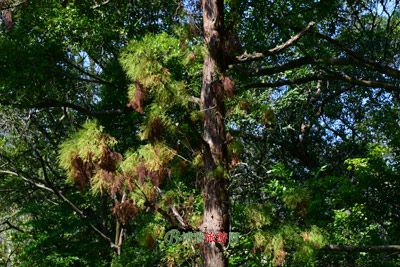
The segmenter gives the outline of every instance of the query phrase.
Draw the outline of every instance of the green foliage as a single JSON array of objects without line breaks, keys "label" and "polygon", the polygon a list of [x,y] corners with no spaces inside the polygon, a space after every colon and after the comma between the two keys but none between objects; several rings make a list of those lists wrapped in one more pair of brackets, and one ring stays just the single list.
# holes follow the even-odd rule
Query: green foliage
[{"label": "green foliage", "polygon": [[[202,264],[197,247],[186,244],[166,245],[163,240],[163,232],[175,227],[164,215],[172,216],[172,207],[195,229],[201,225],[204,203],[200,188],[205,176],[230,176],[225,181],[229,190],[231,230],[242,233],[239,243],[228,247],[225,253],[231,266],[400,266],[397,254],[382,252],[336,253],[323,249],[326,244],[363,246],[396,244],[400,242],[399,210],[400,174],[400,141],[398,84],[399,8],[390,1],[240,1],[234,0],[224,1],[224,48],[228,54],[218,55],[226,65],[225,74],[235,81],[234,97],[224,99],[227,114],[222,114],[228,135],[229,171],[218,165],[214,173],[204,173],[202,127],[206,112],[196,104],[200,93],[205,46],[201,12],[192,1],[39,1],[3,1],[0,6],[12,3],[13,28],[0,24],[0,237],[8,240],[0,244],[0,262],[14,266],[193,266]],[[240,54],[267,51],[294,36],[310,21],[316,21],[315,34],[306,34],[278,53],[270,53],[261,60],[236,63],[234,59]],[[93,225],[112,240],[120,226],[125,229],[121,255],[116,256],[108,241],[92,229]],[[134,216],[121,226],[121,205],[124,194]],[[362,87],[360,82],[348,82],[343,77],[379,82],[378,88]],[[66,182],[65,176],[79,185],[90,185],[91,192],[78,192]],[[18,227],[8,229],[7,221]],[[111,149],[126,154],[122,162],[122,156]],[[309,58],[311,63],[298,64]],[[127,104],[138,112],[127,110]]]},{"label": "green foliage", "polygon": [[139,135],[141,140],[148,140],[152,141],[157,140],[161,140],[167,133],[173,135],[176,131],[176,126],[171,117],[168,117],[166,113],[162,110],[160,106],[152,106],[148,117],[146,122],[140,127],[140,133]]},{"label": "green foliage", "polygon": [[[190,74],[190,68],[197,67],[194,63],[194,54],[197,53],[197,57],[203,58],[197,48],[193,51],[188,47],[189,43],[170,36],[165,33],[155,35],[148,35],[139,41],[134,41],[130,43],[122,55],[120,61],[131,81],[140,82],[145,89],[146,98],[152,97],[157,105],[161,105],[163,110],[171,108],[174,105],[179,105],[186,106],[188,101],[189,91],[185,82],[186,76]],[[133,85],[129,90],[129,99],[135,99],[137,87]]]},{"label": "green foliage", "polygon": [[358,172],[366,169],[367,167],[368,169],[368,158],[355,158],[351,159],[347,159],[344,163],[348,165],[347,169],[350,170],[354,170]]},{"label": "green foliage", "polygon": [[366,210],[364,205],[356,204],[350,208],[345,210],[343,209],[335,211],[334,220],[331,226],[335,229],[334,238],[340,243],[346,244],[359,243],[369,243],[375,239],[379,239],[380,227],[378,223],[371,223],[368,219],[368,213]]},{"label": "green foliage", "polygon": [[145,165],[146,169],[150,171],[159,171],[166,166],[169,161],[176,155],[175,151],[161,143],[158,143],[154,145],[148,144],[143,146],[138,150],[134,153],[131,152],[126,155],[125,160],[121,163],[120,168],[123,173],[127,175],[136,175],[136,166],[141,163]]},{"label": "green foliage", "polygon": [[86,163],[97,162],[101,159],[106,148],[111,148],[117,144],[115,139],[103,133],[103,128],[98,126],[96,122],[90,121],[84,124],[82,129],[74,134],[67,140],[60,145],[59,160],[60,166],[66,170],[68,174],[69,179],[74,179],[74,167],[72,163],[75,158],[79,158]]},{"label": "green foliage", "polygon": [[307,189],[301,188],[294,188],[285,192],[283,196],[283,201],[288,208],[294,210],[300,208],[305,208],[304,205],[306,205],[310,198],[309,193]]},{"label": "green foliage", "polygon": [[134,238],[129,237],[125,242],[122,252],[119,258],[115,256],[111,264],[112,267],[125,267],[146,266],[153,266],[157,264],[160,260],[160,252],[151,248],[144,247],[138,246],[134,239]]},{"label": "green foliage", "polygon": [[244,214],[246,219],[246,223],[250,228],[254,229],[258,229],[262,228],[271,224],[270,211],[270,207],[266,207],[265,205],[251,205],[253,206],[244,207]]},{"label": "green foliage", "polygon": [[[82,265],[86,266],[91,265],[102,266],[106,266],[110,258],[108,245],[98,240],[89,238],[92,234],[91,230],[88,226],[72,213],[68,206],[64,205],[55,206],[48,203],[44,202],[39,205],[37,204],[27,207],[23,210],[24,214],[32,214],[31,220],[24,226],[31,230],[30,232],[18,233],[13,240],[14,244],[24,248],[18,251],[16,262],[18,266],[71,266]],[[51,217],[43,217],[47,214],[51,214]]]}]

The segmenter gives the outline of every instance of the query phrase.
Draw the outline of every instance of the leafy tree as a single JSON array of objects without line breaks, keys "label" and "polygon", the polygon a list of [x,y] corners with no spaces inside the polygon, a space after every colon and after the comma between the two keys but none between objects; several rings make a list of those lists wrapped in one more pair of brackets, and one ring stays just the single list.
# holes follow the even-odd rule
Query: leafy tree
[{"label": "leafy tree", "polygon": [[[358,266],[398,266],[399,238],[398,223],[399,129],[398,44],[399,7],[397,1],[312,1],[204,0],[200,1],[45,1],[1,1],[0,64],[0,148],[1,232],[8,242],[2,242],[2,261],[8,264],[27,266],[176,266]],[[239,243],[215,242],[210,244],[185,242],[170,244],[163,238],[171,228],[186,232],[241,232]]]}]

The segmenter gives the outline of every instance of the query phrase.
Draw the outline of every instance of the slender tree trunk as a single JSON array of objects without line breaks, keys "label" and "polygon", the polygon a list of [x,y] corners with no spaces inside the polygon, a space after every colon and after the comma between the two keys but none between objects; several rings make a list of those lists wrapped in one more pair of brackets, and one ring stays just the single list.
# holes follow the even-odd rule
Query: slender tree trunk
[{"label": "slender tree trunk", "polygon": [[[204,60],[202,89],[201,92],[201,108],[204,113],[204,119],[203,138],[205,142],[203,149],[203,158],[206,175],[205,174],[203,185],[204,208],[203,223],[200,229],[204,232],[228,232],[229,217],[228,212],[229,201],[224,174],[227,170],[227,165],[226,140],[224,118],[224,91],[221,79],[224,67],[223,66],[223,0],[203,0],[203,24],[206,44],[208,49],[208,54]],[[204,265],[213,267],[228,266],[223,254],[223,245],[216,243],[205,243],[202,249],[202,253]]]}]

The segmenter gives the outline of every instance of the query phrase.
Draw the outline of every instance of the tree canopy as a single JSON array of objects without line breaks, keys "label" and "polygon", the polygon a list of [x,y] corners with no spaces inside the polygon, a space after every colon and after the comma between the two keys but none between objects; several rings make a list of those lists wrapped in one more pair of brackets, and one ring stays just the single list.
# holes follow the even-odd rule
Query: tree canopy
[{"label": "tree canopy", "polygon": [[[400,9],[398,0],[336,0],[330,1],[298,0],[192,0],[116,1],[0,0],[0,263],[5,266],[362,266],[400,266],[400,53]],[[183,238],[169,238],[173,230],[181,231]]]}]

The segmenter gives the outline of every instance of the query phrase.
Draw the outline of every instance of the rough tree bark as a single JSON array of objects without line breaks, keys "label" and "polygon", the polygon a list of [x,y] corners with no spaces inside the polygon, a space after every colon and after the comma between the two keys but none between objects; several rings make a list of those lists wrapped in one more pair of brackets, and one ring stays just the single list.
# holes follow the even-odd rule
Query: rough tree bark
[{"label": "rough tree bark", "polygon": [[[205,175],[202,188],[204,201],[204,208],[203,223],[200,229],[204,232],[228,232],[229,218],[228,211],[229,201],[224,174],[227,170],[227,165],[226,140],[224,118],[224,94],[223,83],[221,81],[224,69],[224,55],[223,47],[224,43],[223,18],[223,0],[202,0],[204,36],[208,52],[204,60],[202,89],[201,92],[201,108],[204,113],[203,137],[204,141],[203,152],[203,158],[205,171]],[[224,246],[218,243],[206,243],[202,249],[202,253],[204,266],[210,266],[214,267],[227,266],[227,262],[223,255]]]}]

